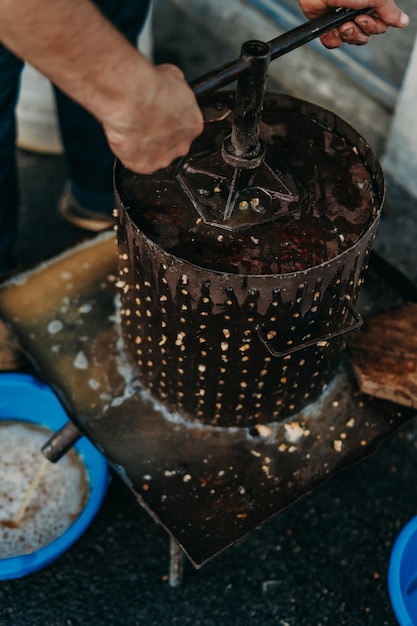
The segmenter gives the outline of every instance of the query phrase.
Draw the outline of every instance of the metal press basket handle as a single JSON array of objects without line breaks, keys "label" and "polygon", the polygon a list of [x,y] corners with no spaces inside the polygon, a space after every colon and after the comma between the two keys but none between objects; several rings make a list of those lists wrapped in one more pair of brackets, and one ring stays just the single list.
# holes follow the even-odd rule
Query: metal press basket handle
[{"label": "metal press basket handle", "polygon": [[349,298],[345,297],[341,300],[345,305],[354,320],[354,322],[344,327],[325,334],[320,337],[314,339],[310,339],[299,344],[280,351],[275,350],[272,346],[270,341],[267,337],[263,325],[256,325],[256,331],[259,338],[270,355],[277,358],[287,356],[299,351],[313,346],[322,347],[326,347],[329,341],[342,335],[347,334],[360,329],[363,324],[363,319],[359,312],[354,307]]}]

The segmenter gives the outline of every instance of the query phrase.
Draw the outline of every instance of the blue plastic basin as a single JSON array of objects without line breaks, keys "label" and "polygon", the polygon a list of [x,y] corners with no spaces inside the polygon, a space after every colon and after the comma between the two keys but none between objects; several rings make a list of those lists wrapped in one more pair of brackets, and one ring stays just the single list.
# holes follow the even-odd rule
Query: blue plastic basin
[{"label": "blue plastic basin", "polygon": [[417,517],[413,517],[402,530],[397,539],[392,550],[389,567],[388,583],[391,602],[394,612],[399,622],[400,626],[417,626]]},{"label": "blue plastic basin", "polygon": [[[88,500],[80,515],[74,522],[63,534],[46,546],[32,553],[10,558],[0,559],[0,580],[22,577],[45,567],[56,559],[70,547],[82,534],[87,528],[99,509],[106,493],[109,477],[107,462],[89,440],[84,437],[74,446],[85,466],[89,478],[90,488]],[[0,375],[0,420],[20,420],[37,424],[55,431],[61,428],[68,420],[68,416],[50,387],[27,374],[7,373]]]}]

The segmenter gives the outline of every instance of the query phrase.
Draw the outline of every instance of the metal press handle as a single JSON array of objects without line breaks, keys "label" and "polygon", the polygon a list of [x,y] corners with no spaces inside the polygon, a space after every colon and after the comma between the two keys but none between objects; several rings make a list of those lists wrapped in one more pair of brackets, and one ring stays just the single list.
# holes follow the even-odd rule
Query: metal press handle
[{"label": "metal press handle", "polygon": [[274,357],[283,357],[313,346],[322,347],[326,347],[329,341],[340,336],[360,329],[363,324],[363,318],[356,310],[350,300],[345,296],[342,301],[355,321],[347,326],[325,334],[320,337],[303,342],[295,346],[293,346],[282,351],[278,351],[273,348],[265,333],[265,331],[262,325],[258,325],[256,329],[258,336],[270,355]]},{"label": "metal press handle", "polygon": [[[271,61],[336,28],[360,15],[366,14],[370,10],[339,8],[315,19],[311,20],[268,42],[271,47]],[[241,76],[250,67],[250,59],[240,58],[227,63],[195,80],[189,83],[196,96],[204,96],[231,83]]]}]

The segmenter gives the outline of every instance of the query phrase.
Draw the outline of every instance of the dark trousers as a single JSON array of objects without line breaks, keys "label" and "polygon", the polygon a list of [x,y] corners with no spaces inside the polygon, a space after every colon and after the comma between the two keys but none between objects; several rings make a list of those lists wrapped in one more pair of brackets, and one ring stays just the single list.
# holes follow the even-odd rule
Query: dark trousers
[{"label": "dark trousers", "polygon": [[[110,213],[113,207],[112,172],[114,157],[110,151],[100,124],[87,112],[58,89],[54,89],[61,135],[68,167],[68,175],[74,193],[79,201],[90,209]],[[15,110],[18,96],[20,75],[24,64],[0,44],[0,275],[12,270],[15,264],[14,249],[18,226],[18,205],[19,199],[15,147],[16,133]],[[150,0],[94,0],[99,8],[120,31],[134,44],[141,30],[149,8]]]}]

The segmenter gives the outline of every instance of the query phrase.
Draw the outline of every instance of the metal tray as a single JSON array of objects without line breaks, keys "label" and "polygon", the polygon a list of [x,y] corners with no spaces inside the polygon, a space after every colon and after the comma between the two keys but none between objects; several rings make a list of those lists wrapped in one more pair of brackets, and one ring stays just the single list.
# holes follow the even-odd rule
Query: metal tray
[{"label": "metal tray", "polygon": [[[182,548],[194,565],[198,567],[316,487],[331,475],[374,451],[378,443],[415,414],[413,410],[360,393],[352,370],[348,350],[343,355],[334,379],[318,400],[284,422],[253,428],[218,428],[200,425],[169,413],[144,393],[124,350],[118,316],[119,303],[116,285],[117,250],[113,233],[107,233],[77,247],[26,273],[19,275],[0,286],[0,315],[12,329],[30,364],[19,366],[34,369],[57,393],[73,422],[101,451],[139,501]],[[417,290],[404,276],[373,253],[358,307],[365,316],[399,306],[409,300],[417,300]]]}]

